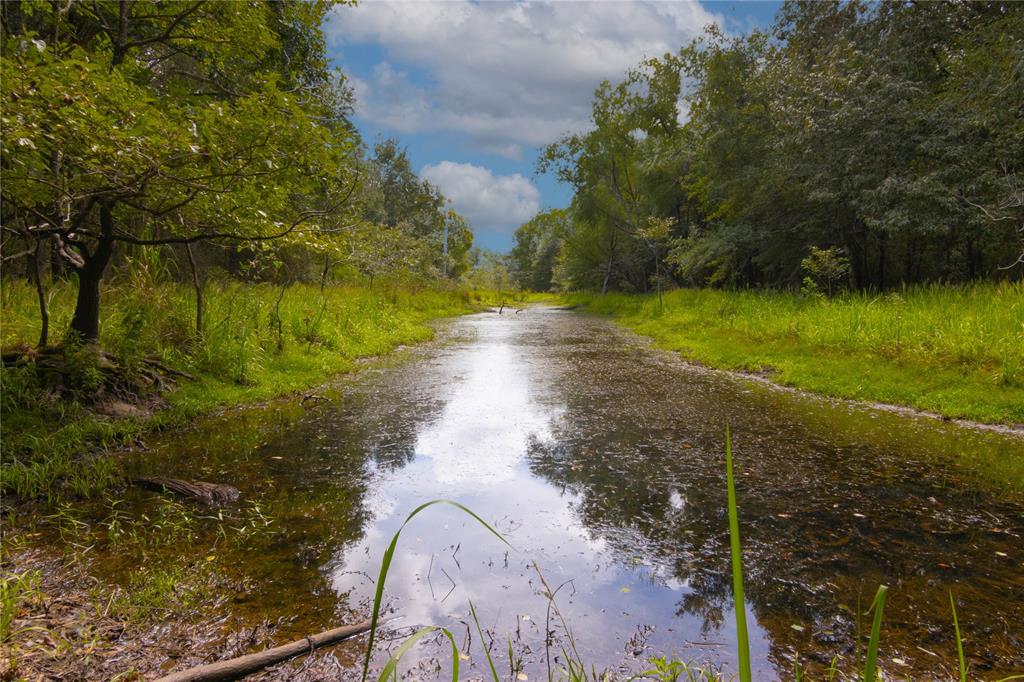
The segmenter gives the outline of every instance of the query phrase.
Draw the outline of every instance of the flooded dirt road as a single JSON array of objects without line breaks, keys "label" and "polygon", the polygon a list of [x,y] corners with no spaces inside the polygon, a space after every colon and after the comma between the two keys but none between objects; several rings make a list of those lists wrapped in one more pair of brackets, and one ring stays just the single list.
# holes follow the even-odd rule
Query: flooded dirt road
[{"label": "flooded dirt road", "polygon": [[[251,619],[297,615],[285,628],[300,636],[367,612],[382,552],[410,510],[426,500],[449,497],[470,507],[504,534],[514,548],[510,550],[466,516],[450,508],[434,508],[415,519],[401,538],[385,591],[390,628],[401,634],[428,623],[448,626],[469,654],[462,671],[469,678],[486,677],[487,663],[468,609],[472,599],[503,677],[514,668],[532,680],[546,678],[547,654],[555,666],[570,643],[558,619],[546,626],[546,602],[534,562],[552,587],[581,658],[599,670],[639,671],[658,652],[735,671],[735,635],[731,596],[723,452],[725,424],[732,427],[755,678],[790,678],[795,659],[820,672],[838,655],[840,668],[853,670],[870,621],[863,616],[879,583],[890,585],[882,642],[883,668],[893,675],[937,675],[956,666],[949,591],[955,596],[971,669],[984,680],[1024,670],[1024,511],[1019,503],[982,490],[949,463],[961,451],[988,457],[1024,457],[1024,439],[780,392],[754,383],[691,367],[603,320],[574,312],[532,307],[519,313],[473,315],[441,324],[437,341],[407,351],[407,362],[372,368],[339,381],[337,399],[284,405],[219,417],[172,436],[137,460],[138,471],[232,483],[274,520],[263,545],[229,562],[246,586],[230,608]],[[450,651],[430,643],[411,651],[406,667],[421,678],[449,668]]]}]

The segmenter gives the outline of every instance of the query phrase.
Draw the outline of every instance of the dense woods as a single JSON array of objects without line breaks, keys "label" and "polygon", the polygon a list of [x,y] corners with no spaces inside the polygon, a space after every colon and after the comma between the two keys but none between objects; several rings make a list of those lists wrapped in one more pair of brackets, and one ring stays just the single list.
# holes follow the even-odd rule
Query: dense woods
[{"label": "dense woods", "polygon": [[556,211],[529,222],[519,229],[511,263],[520,286],[535,288],[652,291],[660,284],[785,287],[886,289],[909,283],[1021,277],[1024,266],[1024,186],[1020,176],[1024,147],[1024,7],[1013,2],[874,3],[856,2],[786,2],[771,29],[735,39],[714,28],[678,52],[642,62],[617,84],[605,82],[595,91],[591,131],[567,136],[545,149],[538,167],[571,185],[575,194],[568,214]]},{"label": "dense woods", "polygon": [[74,275],[78,283],[69,333],[84,341],[98,340],[103,281],[128,257],[146,251],[170,277],[195,285],[197,331],[203,331],[203,292],[210,274],[281,285],[304,281],[325,283],[336,274],[371,282],[376,276],[419,281],[458,276],[466,269],[472,235],[464,220],[447,208],[444,196],[414,173],[404,152],[392,139],[366,145],[349,120],[354,99],[343,74],[329,69],[322,24],[333,3],[99,2],[56,3],[28,0],[2,4],[3,204],[2,208],[4,277],[25,275],[36,283],[42,321],[39,346],[51,341],[47,321],[50,282]]}]

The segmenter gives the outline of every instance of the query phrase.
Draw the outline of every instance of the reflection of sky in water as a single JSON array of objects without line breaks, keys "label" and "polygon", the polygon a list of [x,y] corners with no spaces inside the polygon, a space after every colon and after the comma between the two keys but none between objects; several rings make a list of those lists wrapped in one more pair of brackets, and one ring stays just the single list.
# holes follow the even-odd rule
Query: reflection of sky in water
[{"label": "reflection of sky in water", "polygon": [[504,342],[511,330],[503,324],[487,343],[473,346],[458,358],[456,365],[463,378],[457,380],[453,393],[438,419],[428,425],[417,436],[416,455],[432,460],[434,477],[443,484],[494,485],[515,478],[514,468],[524,455],[530,439],[551,440],[550,421],[554,415],[545,413],[531,398],[529,375],[512,346]]},{"label": "reflection of sky in water", "polygon": [[[705,631],[699,615],[678,615],[679,602],[691,589],[665,565],[614,556],[604,535],[581,525],[577,510],[582,501],[577,494],[534,475],[524,458],[537,443],[554,444],[557,423],[565,412],[551,383],[560,380],[548,364],[539,372],[527,361],[546,351],[516,344],[527,337],[522,323],[476,317],[468,322],[477,334],[469,342],[447,349],[443,361],[433,365],[428,389],[447,397],[441,410],[417,428],[414,459],[403,467],[375,469],[364,504],[375,520],[359,543],[348,547],[332,564],[331,584],[336,593],[350,593],[353,604],[371,599],[380,557],[408,513],[423,500],[452,498],[477,512],[506,536],[515,549],[506,554],[506,547],[464,514],[436,506],[413,520],[403,533],[388,576],[386,595],[397,628],[439,624],[464,633],[472,599],[484,627],[494,631],[499,640],[518,631],[533,650],[523,658],[531,677],[539,673],[543,658],[543,629],[547,603],[532,563],[536,561],[552,588],[568,582],[557,599],[585,659],[598,667],[615,664],[635,652],[628,638],[644,624],[658,624],[642,656],[661,651],[681,653],[686,659],[732,662],[735,648],[731,617],[722,630]],[[768,642],[750,613],[755,660],[766,662]],[[447,657],[439,649],[420,647],[406,656],[409,663],[432,656]],[[686,504],[681,490],[666,491],[671,507],[681,513]],[[471,665],[480,666],[478,646]],[[775,676],[767,666],[761,678]],[[624,527],[615,533],[635,533]]]},{"label": "reflection of sky in water", "polygon": [[[250,411],[218,418],[192,432],[168,434],[175,445],[145,453],[143,473],[239,483],[246,495],[262,490],[274,523],[267,550],[239,561],[239,569],[261,587],[247,611],[260,621],[302,612],[287,633],[296,636],[353,618],[370,600],[382,552],[409,511],[428,499],[451,498],[467,505],[507,536],[517,550],[508,554],[497,539],[452,508],[434,507],[411,523],[399,543],[385,595],[399,626],[446,624],[464,641],[469,598],[498,641],[518,631],[534,652],[523,657],[530,679],[544,679],[542,619],[547,606],[531,563],[535,559],[552,587],[570,581],[557,597],[585,660],[600,669],[627,661],[635,672],[647,656],[662,652],[736,668],[722,448],[725,422],[733,424],[755,679],[790,675],[793,651],[815,669],[807,678],[820,679],[836,652],[855,652],[860,639],[855,614],[881,583],[891,585],[883,644],[886,662],[898,657],[914,667],[895,671],[915,679],[934,679],[938,658],[955,678],[956,650],[948,624],[949,590],[955,593],[962,629],[973,637],[972,666],[998,678],[1022,669],[1021,507],[980,490],[942,462],[963,452],[983,462],[1021,456],[1021,440],[778,391],[689,368],[590,315],[533,310],[517,315],[476,315],[444,325],[439,342],[411,350],[413,362],[359,373],[342,381],[342,399],[318,405]],[[465,677],[487,678],[476,636]],[[417,645],[414,656],[449,658],[437,646]],[[642,649],[629,641],[638,626],[653,626]],[[325,576],[340,600],[321,592]]]}]

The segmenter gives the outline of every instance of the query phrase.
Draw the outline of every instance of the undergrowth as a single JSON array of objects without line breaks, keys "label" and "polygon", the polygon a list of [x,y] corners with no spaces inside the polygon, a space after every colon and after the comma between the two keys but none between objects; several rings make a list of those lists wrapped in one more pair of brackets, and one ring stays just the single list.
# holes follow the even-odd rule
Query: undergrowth
[{"label": "undergrowth", "polygon": [[[210,282],[205,291],[205,321],[203,333],[195,333],[195,295],[189,286],[166,281],[140,264],[122,271],[104,290],[101,326],[102,347],[127,368],[152,359],[176,372],[185,372],[195,380],[172,375],[177,387],[122,417],[100,417],[88,402],[55,395],[32,365],[4,368],[0,374],[0,446],[4,452],[0,469],[0,490],[23,498],[87,496],[107,488],[119,476],[119,468],[104,452],[133,443],[145,430],[182,423],[195,416],[228,406],[255,403],[315,386],[336,374],[352,370],[360,358],[381,355],[401,345],[430,339],[434,330],[425,323],[434,318],[457,315],[514,297],[490,292],[381,286],[375,288],[297,284],[284,288],[270,284],[247,285],[228,279]],[[3,282],[0,344],[5,350],[21,348],[31,357],[30,343],[39,334],[35,292],[27,282],[9,278]],[[65,329],[73,311],[75,283],[64,281],[49,288],[51,330]],[[96,367],[72,365],[76,385],[87,385]]]}]

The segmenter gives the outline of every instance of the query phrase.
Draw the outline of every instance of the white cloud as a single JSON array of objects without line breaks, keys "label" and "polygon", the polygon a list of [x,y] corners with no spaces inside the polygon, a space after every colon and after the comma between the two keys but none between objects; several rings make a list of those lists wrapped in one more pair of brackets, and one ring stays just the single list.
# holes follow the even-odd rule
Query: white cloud
[{"label": "white cloud", "polygon": [[[471,2],[465,1],[417,3],[367,0],[355,8],[339,7],[326,30],[335,44],[374,43],[384,48],[389,61],[376,66],[371,81],[357,84],[361,114],[403,132],[455,131],[469,134],[481,148],[515,159],[524,145],[536,146],[553,141],[563,133],[587,128],[593,91],[602,79],[618,80],[643,58],[676,51],[717,18],[695,2]],[[429,90],[416,85],[391,62],[425,71],[432,84]]]},{"label": "white cloud", "polygon": [[540,209],[540,195],[536,187],[526,178],[520,174],[506,175],[496,175],[486,168],[467,163],[442,161],[438,163],[424,166],[420,173],[422,177],[438,187],[451,202],[454,209],[466,218],[472,227],[479,230],[507,232],[533,217]]}]

